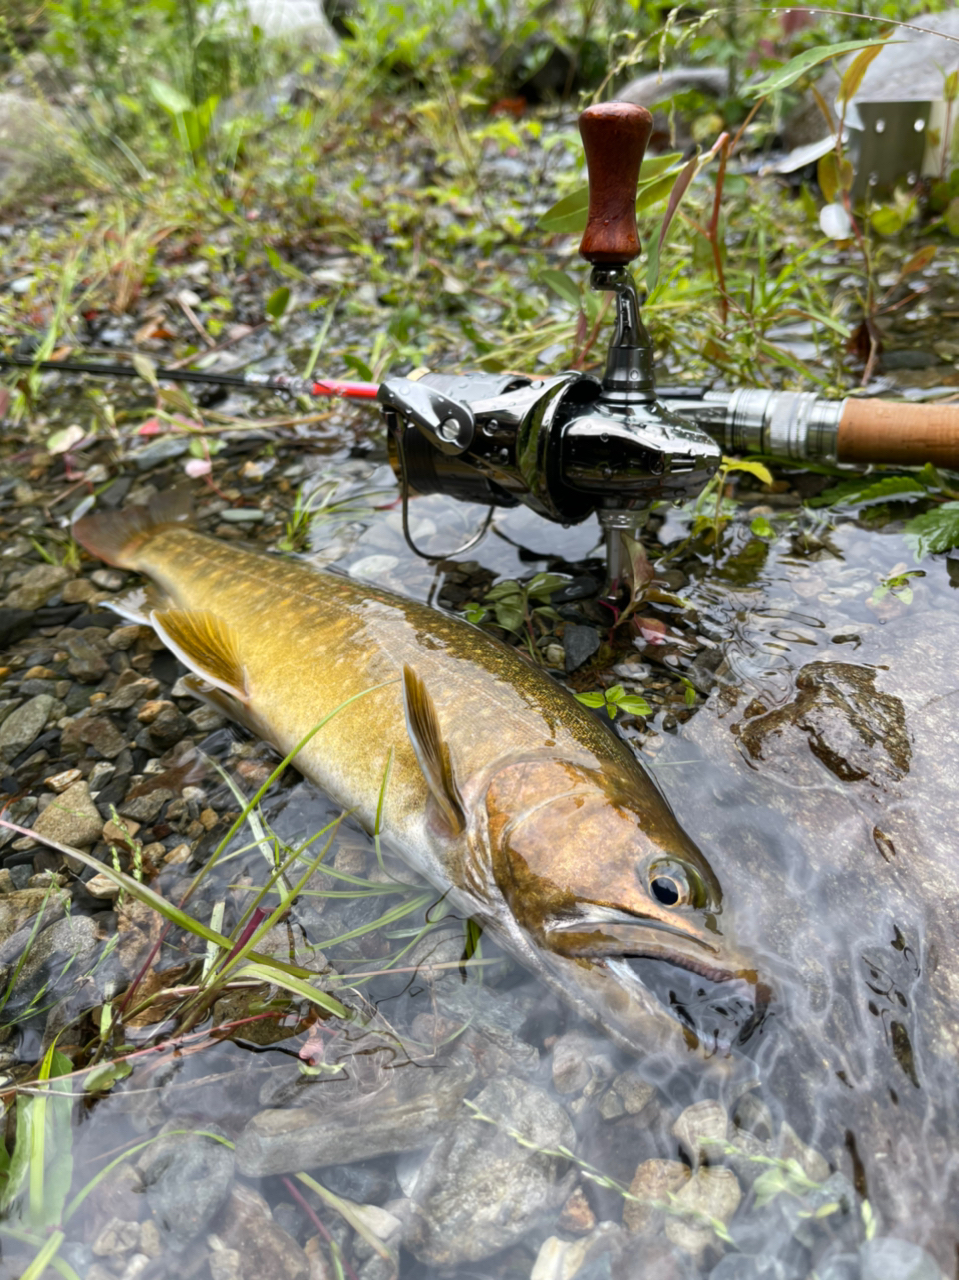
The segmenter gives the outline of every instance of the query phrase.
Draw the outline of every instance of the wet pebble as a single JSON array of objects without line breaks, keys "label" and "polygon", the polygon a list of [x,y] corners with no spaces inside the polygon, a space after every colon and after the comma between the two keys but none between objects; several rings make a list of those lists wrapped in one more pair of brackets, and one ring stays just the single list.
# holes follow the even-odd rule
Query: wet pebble
[{"label": "wet pebble", "polygon": [[87,782],[82,780],[74,783],[52,801],[35,820],[33,830],[37,836],[53,840],[59,843],[81,848],[90,847],[100,836],[104,827],[104,821],[90,795]]},{"label": "wet pebble", "polygon": [[310,1274],[309,1261],[303,1249],[273,1218],[267,1201],[250,1187],[237,1183],[233,1187],[216,1222],[216,1235],[226,1248],[237,1252],[241,1260],[240,1276],[245,1280],[307,1280]]},{"label": "wet pebble", "polygon": [[0,726],[0,758],[9,761],[13,760],[32,744],[42,731],[56,703],[56,699],[50,693],[41,693],[31,698],[9,714]]},{"label": "wet pebble", "polygon": [[718,1243],[718,1238],[713,1228],[697,1219],[703,1215],[725,1224],[729,1222],[741,1202],[742,1192],[735,1174],[725,1167],[702,1167],[676,1194],[675,1209],[689,1210],[695,1216],[688,1219],[667,1217],[665,1224],[665,1237],[692,1256],[699,1256]]},{"label": "wet pebble", "polygon": [[67,757],[85,754],[85,749],[90,748],[97,754],[108,760],[115,759],[126,746],[127,741],[108,717],[93,715],[80,715],[63,728],[61,739],[61,750]]},{"label": "wet pebble", "polygon": [[607,1081],[613,1073],[613,1066],[606,1052],[607,1042],[582,1031],[565,1033],[557,1039],[552,1050],[552,1078],[554,1087],[560,1094],[569,1095],[582,1092],[594,1078]]},{"label": "wet pebble", "polygon": [[[229,1193],[233,1182],[234,1156],[230,1147],[212,1137],[195,1132],[195,1121],[172,1119],[164,1126],[158,1139],[141,1154],[138,1167],[146,1189],[147,1201],[164,1243],[175,1250],[181,1250],[203,1230],[217,1212]],[[221,1134],[215,1125],[203,1123],[206,1133]]]},{"label": "wet pebble", "polygon": [[42,607],[72,575],[70,571],[62,566],[46,564],[31,567],[8,594],[4,602],[5,608],[12,609],[34,611]]},{"label": "wet pebble", "polygon": [[629,1187],[630,1199],[626,1200],[623,1210],[623,1225],[629,1232],[653,1235],[661,1232],[664,1219],[663,1211],[652,1202],[667,1203],[691,1178],[690,1169],[680,1161],[657,1159],[650,1159],[639,1165]]},{"label": "wet pebble", "polygon": [[722,1153],[722,1146],[726,1141],[729,1128],[728,1112],[717,1100],[704,1099],[684,1109],[673,1125],[672,1132],[690,1158],[695,1168],[702,1160],[717,1159]]},{"label": "wet pebble", "polygon": [[597,653],[600,647],[600,636],[595,628],[583,625],[567,623],[563,635],[563,645],[565,657],[565,671],[570,672],[575,671]]}]

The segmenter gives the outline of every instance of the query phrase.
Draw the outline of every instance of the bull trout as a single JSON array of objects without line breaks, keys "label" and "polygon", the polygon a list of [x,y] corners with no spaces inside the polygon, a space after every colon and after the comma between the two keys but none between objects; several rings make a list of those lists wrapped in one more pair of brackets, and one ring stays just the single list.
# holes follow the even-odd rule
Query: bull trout
[{"label": "bull trout", "polygon": [[[301,772],[373,831],[390,754],[393,760],[377,828],[403,859],[585,1018],[631,1052],[681,1053],[699,1048],[697,1038],[648,989],[630,963],[635,957],[669,962],[718,982],[737,978],[757,984],[752,966],[725,934],[721,887],[708,862],[680,827],[666,801],[625,745],[554,681],[509,647],[469,624],[416,602],[304,565],[238,549],[192,530],[187,495],[175,490],[144,507],[86,515],[75,524],[75,536],[94,556],[148,576],[153,586],[117,603],[118,612],[150,626],[203,684],[204,695],[286,756],[334,709],[342,707],[300,750],[295,761]],[[347,699],[384,684],[372,698]]]}]

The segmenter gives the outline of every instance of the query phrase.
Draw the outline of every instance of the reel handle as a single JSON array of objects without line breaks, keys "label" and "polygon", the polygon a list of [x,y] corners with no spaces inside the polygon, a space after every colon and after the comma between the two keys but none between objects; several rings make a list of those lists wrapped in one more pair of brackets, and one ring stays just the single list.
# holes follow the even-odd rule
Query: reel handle
[{"label": "reel handle", "polygon": [[652,116],[646,108],[623,102],[610,102],[589,107],[579,117],[579,128],[583,142],[589,181],[589,201],[587,225],[579,249],[580,255],[594,266],[624,266],[639,255],[640,249],[635,210],[639,171],[652,129]]}]

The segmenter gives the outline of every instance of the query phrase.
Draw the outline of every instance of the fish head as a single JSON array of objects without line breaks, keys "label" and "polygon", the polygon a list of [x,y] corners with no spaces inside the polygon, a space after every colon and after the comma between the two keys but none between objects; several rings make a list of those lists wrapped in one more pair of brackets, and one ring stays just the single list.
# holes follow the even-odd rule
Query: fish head
[{"label": "fish head", "polygon": [[651,1035],[682,1040],[688,1048],[699,1048],[697,1034],[651,993],[634,962],[652,960],[674,965],[715,983],[740,981],[749,987],[757,1017],[769,1002],[769,989],[760,981],[755,961],[734,942],[720,884],[707,859],[678,824],[666,801],[649,780],[625,767],[592,768],[553,758],[511,764],[494,775],[486,794],[486,820],[493,875],[513,917],[554,973],[563,973],[564,995],[592,1020],[619,1032],[619,1042],[648,1049]]}]

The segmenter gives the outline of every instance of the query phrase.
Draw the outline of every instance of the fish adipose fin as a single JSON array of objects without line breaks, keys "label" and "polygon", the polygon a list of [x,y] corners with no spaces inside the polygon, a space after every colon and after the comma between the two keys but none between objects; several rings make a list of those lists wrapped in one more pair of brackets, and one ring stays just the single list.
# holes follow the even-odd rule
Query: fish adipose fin
[{"label": "fish adipose fin", "polygon": [[121,511],[99,511],[81,518],[73,524],[73,535],[80,544],[98,558],[120,567],[135,567],[131,558],[146,536],[165,526],[186,524],[192,521],[192,500],[188,490],[181,486],[155,495],[147,505],[128,507]]},{"label": "fish adipose fin", "polygon": [[453,773],[448,746],[442,738],[433,701],[422,681],[408,665],[403,666],[403,700],[407,731],[417,759],[429,788],[454,834],[460,834],[466,826],[462,800]]},{"label": "fish adipose fin", "polygon": [[205,610],[188,611],[169,609],[162,612],[153,612],[149,620],[162,640],[181,661],[204,680],[245,704],[249,697],[245,670],[240,657],[238,640],[234,629],[217,615]]}]

